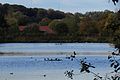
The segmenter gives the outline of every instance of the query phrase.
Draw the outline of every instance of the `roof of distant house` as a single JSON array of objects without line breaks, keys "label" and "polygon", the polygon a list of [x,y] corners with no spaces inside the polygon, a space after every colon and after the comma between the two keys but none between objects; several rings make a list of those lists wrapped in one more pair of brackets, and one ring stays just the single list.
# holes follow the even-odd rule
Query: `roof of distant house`
[{"label": "roof of distant house", "polygon": [[25,26],[19,26],[19,31],[22,31],[20,32],[25,31],[23,30],[27,27]]},{"label": "roof of distant house", "polygon": [[[40,26],[38,27],[39,31],[43,31],[48,33],[49,34],[55,34],[55,33],[51,28],[50,30],[49,26]],[[22,31],[20,32],[24,31],[27,26],[19,26],[18,29],[19,27],[19,31]]]},{"label": "roof of distant house", "polygon": [[49,26],[40,26],[39,29],[40,31],[44,31],[50,34],[54,34],[55,33],[51,28],[50,30]]},{"label": "roof of distant house", "polygon": [[41,21],[45,22],[49,20],[48,18],[43,18]]}]

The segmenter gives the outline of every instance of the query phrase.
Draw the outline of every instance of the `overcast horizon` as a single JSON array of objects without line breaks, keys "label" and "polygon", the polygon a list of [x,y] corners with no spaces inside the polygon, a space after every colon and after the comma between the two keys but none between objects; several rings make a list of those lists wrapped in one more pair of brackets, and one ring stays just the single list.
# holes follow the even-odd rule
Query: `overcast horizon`
[{"label": "overcast horizon", "polygon": [[17,0],[0,0],[0,3],[4,4],[5,3],[14,4],[23,5],[29,8],[39,8],[52,9],[59,10],[61,11],[74,13],[77,12],[83,13],[93,11],[101,11],[108,10],[115,11],[115,8],[117,8],[113,5],[112,0],[109,4],[108,1],[109,0],[96,0],[98,1],[94,0],[90,1],[86,0],[82,1],[83,0],[76,0],[72,1],[66,0],[19,0],[21,1]]}]

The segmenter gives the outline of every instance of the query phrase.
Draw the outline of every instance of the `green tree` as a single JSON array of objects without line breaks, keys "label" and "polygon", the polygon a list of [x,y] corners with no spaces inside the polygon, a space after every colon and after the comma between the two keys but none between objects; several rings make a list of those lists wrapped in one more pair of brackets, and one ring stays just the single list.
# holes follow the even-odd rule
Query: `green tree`
[{"label": "green tree", "polygon": [[48,10],[42,9],[38,9],[37,16],[36,18],[40,21],[44,18],[46,18],[48,14],[47,11]]},{"label": "green tree", "polygon": [[77,32],[78,34],[79,28],[77,21],[78,17],[77,19],[74,15],[66,15],[66,18],[63,19],[63,23],[64,21],[67,25],[69,29],[69,33],[70,35],[74,35],[75,33],[75,36]]},{"label": "green tree", "polygon": [[119,29],[120,25],[120,21],[119,18],[120,16],[118,14],[120,13],[116,14],[118,13],[114,14],[110,14],[107,19],[105,25],[104,30],[108,32],[109,35],[107,36],[113,37],[115,32]]},{"label": "green tree", "polygon": [[1,6],[0,4],[0,37],[1,41],[6,41],[7,39],[6,40],[8,31],[9,24],[8,26],[7,22],[5,18],[5,14],[6,16],[7,12],[2,4]]},{"label": "green tree", "polygon": [[53,20],[55,21],[53,21],[49,24],[50,28],[54,30],[57,34],[61,35],[65,35],[68,34],[69,30],[67,25],[65,25],[67,24],[61,21]]},{"label": "green tree", "polygon": [[15,12],[14,15],[14,16],[17,20],[17,24],[20,25],[25,25],[30,21],[28,20],[29,18],[21,12],[17,11],[19,12]]},{"label": "green tree", "polygon": [[58,11],[52,10],[54,9],[50,9],[47,11],[48,15],[47,17],[53,20],[54,19],[61,19],[65,18],[65,13],[57,10]]},{"label": "green tree", "polygon": [[99,32],[95,22],[91,20],[91,18],[86,17],[82,19],[80,23],[80,32],[82,35],[93,36],[97,35]]},{"label": "green tree", "polygon": [[20,32],[18,27],[20,26],[24,26],[27,25],[28,21],[25,15],[24,15],[20,12],[15,12],[9,11],[9,14],[6,15],[6,20],[7,22],[10,26],[8,32],[9,30],[9,36],[10,34],[12,38],[13,35],[14,39],[16,35],[20,35]]},{"label": "green tree", "polygon": [[6,23],[5,15],[7,14],[6,11],[2,5],[0,5],[0,27],[3,28],[7,28],[8,26],[7,21]]}]

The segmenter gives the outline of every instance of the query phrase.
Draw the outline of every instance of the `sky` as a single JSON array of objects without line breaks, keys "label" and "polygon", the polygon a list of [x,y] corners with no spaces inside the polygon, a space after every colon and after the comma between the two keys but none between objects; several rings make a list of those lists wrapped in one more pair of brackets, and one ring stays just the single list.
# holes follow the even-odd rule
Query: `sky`
[{"label": "sky", "polygon": [[107,9],[107,10],[111,10],[113,11],[117,8],[113,5],[112,1],[108,3],[108,0],[0,0],[0,3],[5,3],[14,4],[18,4],[23,5],[29,8],[31,7],[32,8],[42,8],[49,9],[51,8],[57,10],[61,10],[61,11],[74,13],[77,12],[83,13],[91,11],[103,11]]}]

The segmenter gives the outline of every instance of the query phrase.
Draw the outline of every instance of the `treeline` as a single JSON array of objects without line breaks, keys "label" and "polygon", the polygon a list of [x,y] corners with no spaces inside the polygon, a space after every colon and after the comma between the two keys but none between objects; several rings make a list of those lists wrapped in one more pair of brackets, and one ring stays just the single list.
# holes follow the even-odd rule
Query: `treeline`
[{"label": "treeline", "polygon": [[[61,11],[57,10],[49,9],[48,10],[40,8],[26,8],[25,6],[19,5],[1,4],[0,5],[0,42],[111,42],[120,43],[119,37],[120,33],[120,18],[119,13],[115,13],[111,11],[107,10],[103,11],[89,12],[84,13],[86,14],[78,13],[65,13]],[[39,28],[41,26],[48,26],[53,32],[52,34],[47,32],[40,31]],[[21,32],[19,28],[21,26],[25,26],[26,28],[22,31]]]}]

